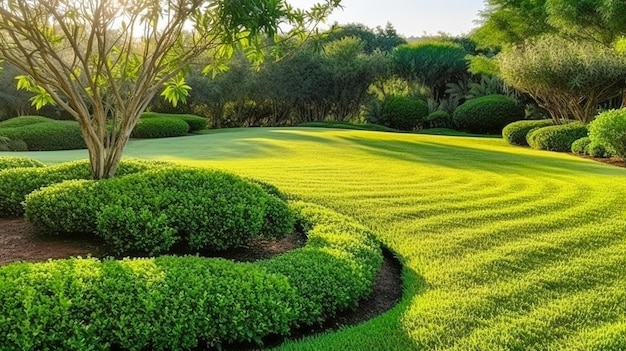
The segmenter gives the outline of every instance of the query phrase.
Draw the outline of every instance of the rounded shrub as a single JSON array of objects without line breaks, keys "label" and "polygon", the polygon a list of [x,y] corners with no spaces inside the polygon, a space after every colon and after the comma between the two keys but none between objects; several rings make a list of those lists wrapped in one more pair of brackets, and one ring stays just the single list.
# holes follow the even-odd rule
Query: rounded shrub
[{"label": "rounded shrub", "polygon": [[189,125],[184,121],[180,119],[159,117],[150,118],[140,119],[139,121],[133,130],[131,136],[135,138],[155,138],[174,137],[187,135],[190,129]]},{"label": "rounded shrub", "polygon": [[7,169],[16,168],[20,167],[21,168],[34,168],[45,167],[45,164],[39,161],[29,158],[25,157],[5,156],[0,156],[0,171]]},{"label": "rounded shrub", "polygon": [[582,155],[586,154],[586,151],[587,147],[591,142],[590,138],[588,137],[584,137],[577,140],[572,143],[571,151],[575,154]]},{"label": "rounded shrub", "polygon": [[49,118],[41,116],[19,116],[0,122],[0,128],[16,128],[34,124],[51,122],[56,121]]},{"label": "rounded shrub", "polygon": [[444,127],[449,126],[451,122],[451,118],[448,112],[442,110],[438,110],[431,113],[426,117],[425,116],[424,121],[428,126],[429,128]]},{"label": "rounded shrub", "polygon": [[612,110],[604,112],[598,115],[594,121],[589,124],[589,136],[593,144],[595,144],[604,146],[609,153],[621,159],[626,163],[626,109],[622,109],[618,110]]},{"label": "rounded shrub", "polygon": [[271,334],[286,335],[291,328],[306,324],[316,324],[344,309],[352,307],[371,293],[382,259],[380,246],[373,233],[351,219],[316,205],[297,203],[291,206],[309,239],[305,247],[266,260],[253,263],[234,263],[226,260],[196,257],[168,257],[115,260],[79,259],[58,260],[39,263],[14,263],[0,267],[0,335],[0,350],[35,349],[71,349],[108,350],[112,349],[191,350],[199,345],[220,346],[227,343],[246,342],[261,343],[263,337]]},{"label": "rounded shrub", "polygon": [[260,187],[228,173],[191,168],[165,167],[144,172],[106,180],[94,181],[69,181],[43,188],[28,195],[25,202],[26,217],[42,232],[55,234],[67,232],[93,233],[103,238],[117,254],[139,253],[152,255],[167,252],[177,243],[191,250],[224,250],[245,245],[252,238],[264,236],[275,238],[281,238],[293,233],[295,218],[285,202],[263,191]]},{"label": "rounded shrub", "polygon": [[544,119],[546,120],[522,120],[510,123],[503,128],[502,133],[503,139],[508,143],[512,145],[528,146],[526,138],[530,130],[537,128],[545,127],[550,126],[554,124],[552,120]]},{"label": "rounded shrub", "polygon": [[[77,122],[73,121],[57,121],[41,117],[42,118],[48,120],[37,123],[28,124],[21,126],[9,128],[0,128],[0,136],[6,137],[15,142],[21,141],[26,144],[29,151],[42,151],[61,150],[84,149],[86,145],[82,136],[80,128]],[[14,149],[18,148],[14,146]]]},{"label": "rounded shrub", "polygon": [[581,138],[586,137],[588,133],[587,126],[579,122],[574,122],[561,125],[548,126],[529,131],[527,137],[527,141],[530,146],[535,149],[552,151],[565,152],[571,151],[573,142]]},{"label": "rounded shrub", "polygon": [[369,121],[373,123],[378,123],[391,128],[408,131],[414,130],[421,124],[423,120],[428,114],[428,108],[426,103],[411,97],[405,96],[389,96],[382,102],[380,120],[376,121]]},{"label": "rounded shrub", "polygon": [[474,133],[487,134],[500,134],[506,125],[524,118],[525,114],[524,108],[511,98],[503,95],[489,95],[473,99],[467,101],[456,109],[453,114],[453,120],[459,129]]},{"label": "rounded shrub", "polygon": [[170,118],[179,119],[185,121],[189,126],[189,132],[193,132],[203,130],[207,128],[207,119],[196,115],[184,114],[169,114],[149,112],[146,112],[141,115],[141,119],[156,118]]},{"label": "rounded shrub", "polygon": [[[25,213],[22,204],[28,194],[42,187],[44,187],[67,180],[82,179],[91,179],[91,169],[88,161],[76,161],[40,168],[18,168],[8,169],[0,172],[0,217],[19,216]],[[143,171],[153,167],[158,167],[164,164],[160,162],[128,159],[121,161],[118,169],[115,175],[120,176]],[[56,214],[52,214],[51,218],[55,218]]]}]

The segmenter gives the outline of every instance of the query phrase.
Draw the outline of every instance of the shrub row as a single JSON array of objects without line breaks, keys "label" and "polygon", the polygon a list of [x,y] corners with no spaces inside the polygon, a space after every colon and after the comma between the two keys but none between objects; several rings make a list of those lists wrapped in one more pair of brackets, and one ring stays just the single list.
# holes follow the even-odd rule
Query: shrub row
[{"label": "shrub row", "polygon": [[[77,161],[57,165],[40,168],[20,168],[6,169],[0,173],[0,217],[19,216],[24,213],[22,203],[27,195],[37,189],[67,180],[76,179],[91,179],[90,165],[88,161]],[[116,174],[119,176],[143,171],[155,166],[164,164],[157,162],[151,161],[131,160],[122,160]]]},{"label": "shrub row", "polygon": [[527,133],[527,141],[530,146],[535,149],[562,152],[569,152],[571,149],[574,142],[579,139],[587,136],[588,133],[587,126],[579,122],[572,122],[567,124],[550,126],[533,129]]},{"label": "shrub row", "polygon": [[504,127],[502,131],[503,139],[511,145],[528,146],[528,143],[526,139],[528,132],[533,129],[545,127],[553,125],[553,121],[548,119],[544,120],[523,120],[514,122],[509,124]]},{"label": "shrub row", "polygon": [[0,156],[0,171],[8,169],[21,167],[22,168],[31,168],[29,167],[36,168],[42,167],[46,166],[42,162],[32,159],[25,157],[4,156]]},{"label": "shrub row", "polygon": [[255,264],[232,263],[224,260],[193,257],[120,260],[73,259],[31,264],[19,263],[0,267],[0,317],[0,350],[53,349],[107,350],[111,348],[169,350],[187,350],[199,344],[218,346],[223,343],[246,341],[258,342],[267,334],[286,334],[292,326],[316,323],[344,308],[355,306],[359,300],[369,294],[382,260],[379,245],[370,231],[350,219],[318,206],[300,203],[293,206],[298,215],[300,226],[307,231],[309,241],[305,247]]},{"label": "shrub row", "polygon": [[576,154],[581,155],[588,155],[594,157],[599,157],[603,158],[606,157],[610,157],[611,155],[606,149],[603,145],[595,143],[588,137],[584,137],[577,140],[572,144],[571,151]]},{"label": "shrub row", "polygon": [[132,132],[131,136],[134,138],[159,138],[183,136],[187,135],[189,131],[189,125],[182,120],[169,118],[162,118],[154,117],[156,118],[141,119],[136,125]]},{"label": "shrub row", "polygon": [[153,118],[165,118],[181,120],[187,123],[189,127],[189,132],[194,132],[206,129],[207,127],[207,119],[196,115],[184,114],[167,114],[150,112],[146,112],[141,115],[142,120]]},{"label": "shrub row", "polygon": [[33,192],[26,196],[25,207],[27,219],[42,232],[51,234],[72,232],[97,234],[105,240],[117,254],[139,253],[152,255],[169,252],[176,243],[192,250],[224,250],[245,245],[251,238],[262,237],[281,238],[293,233],[295,217],[285,202],[265,192],[260,187],[229,173],[190,168],[172,167],[162,167],[143,172],[101,181],[72,180],[49,186]]},{"label": "shrub row", "polygon": [[61,150],[82,149],[86,148],[79,125],[74,121],[59,121],[37,116],[25,116],[18,117],[5,121],[0,124],[0,137],[7,137],[10,141],[7,146],[10,151],[40,151]]},{"label": "shrub row", "polygon": [[493,134],[499,134],[507,124],[523,119],[525,115],[524,108],[511,98],[503,95],[489,95],[469,100],[457,108],[453,114],[453,119],[458,128],[462,130],[474,133]]}]

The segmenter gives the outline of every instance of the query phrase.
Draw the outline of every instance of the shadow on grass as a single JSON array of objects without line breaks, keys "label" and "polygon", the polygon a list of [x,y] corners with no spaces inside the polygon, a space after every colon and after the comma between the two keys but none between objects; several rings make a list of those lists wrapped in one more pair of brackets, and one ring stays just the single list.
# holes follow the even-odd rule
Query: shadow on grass
[{"label": "shadow on grass", "polygon": [[623,176],[626,172],[623,168],[613,167],[576,158],[564,159],[558,153],[539,152],[535,155],[516,153],[517,147],[512,146],[510,152],[493,148],[487,150],[482,148],[447,144],[430,141],[403,141],[395,140],[389,141],[343,136],[338,137],[350,142],[360,149],[373,155],[403,161],[424,163],[425,164],[456,169],[489,171],[525,175],[538,172],[554,176],[560,176],[564,171],[579,172],[596,175]]}]

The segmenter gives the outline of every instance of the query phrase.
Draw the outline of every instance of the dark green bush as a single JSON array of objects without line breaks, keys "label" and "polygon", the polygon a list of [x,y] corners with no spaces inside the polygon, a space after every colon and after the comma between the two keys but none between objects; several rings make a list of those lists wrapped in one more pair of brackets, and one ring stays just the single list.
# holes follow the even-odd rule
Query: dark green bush
[{"label": "dark green bush", "polygon": [[292,326],[317,323],[343,309],[355,306],[360,299],[369,295],[382,260],[379,244],[371,232],[351,219],[316,205],[296,203],[292,207],[309,239],[306,247],[257,263],[234,263],[226,260],[195,257],[162,257],[154,259],[126,259],[121,261],[88,259],[59,260],[42,263],[13,263],[0,268],[0,350],[40,350],[49,349],[104,350],[117,349],[188,350],[200,345],[217,346],[221,344],[246,341],[258,342],[268,334],[287,334]]},{"label": "dark green bush", "polygon": [[25,141],[19,139],[17,140],[9,140],[7,144],[6,143],[7,150],[5,151],[28,151],[28,147]]},{"label": "dark green bush", "polygon": [[562,152],[567,152],[571,151],[573,142],[581,138],[586,137],[588,133],[587,126],[579,122],[566,123],[568,124],[549,126],[530,131],[527,136],[527,141],[530,146],[535,149]]},{"label": "dark green bush", "polygon": [[273,238],[281,238],[294,232],[294,216],[284,201],[266,193],[259,187],[231,174],[220,172],[189,168],[165,167],[135,174],[101,181],[70,181],[43,188],[28,195],[25,204],[27,219],[43,232],[54,234],[69,232],[94,233],[101,237],[119,254],[133,253],[154,254],[166,252],[177,242],[193,250],[224,250],[245,245],[251,238],[265,236]]},{"label": "dark green bush", "polygon": [[621,159],[626,163],[626,109],[621,109],[619,110],[612,110],[604,112],[597,116],[595,120],[589,125],[589,136],[593,144],[602,145],[611,154]]},{"label": "dark green bush", "polygon": [[11,128],[0,128],[0,135],[8,138],[13,141],[23,141],[27,146],[29,151],[39,151],[62,150],[82,149],[86,148],[78,123],[73,121],[57,121],[41,117],[48,120],[48,121]]},{"label": "dark green bush", "polygon": [[428,114],[428,108],[426,103],[411,97],[405,96],[388,96],[382,103],[380,116],[375,120],[370,120],[367,122],[379,124],[384,126],[396,129],[408,131],[414,130],[420,126],[424,119]]},{"label": "dark green bush", "polygon": [[425,116],[424,121],[428,128],[446,127],[450,125],[451,121],[451,118],[448,112],[442,110],[438,110],[431,113],[426,117]]},{"label": "dark green bush", "polygon": [[157,138],[174,137],[187,135],[190,129],[189,125],[184,121],[180,119],[157,117],[152,118],[146,118],[139,121],[133,130],[131,136],[134,138]]},{"label": "dark green bush", "polygon": [[587,147],[591,142],[590,138],[588,137],[584,137],[577,140],[572,143],[571,151],[575,154],[582,155],[586,154],[586,151]]},{"label": "dark green bush", "polygon": [[489,95],[469,100],[457,108],[453,114],[453,119],[458,128],[462,130],[474,133],[489,134],[500,134],[506,125],[524,118],[525,114],[524,108],[514,100],[504,95]]},{"label": "dark green bush", "polygon": [[611,156],[611,153],[607,151],[605,147],[603,145],[594,143],[595,142],[591,142],[591,143],[587,145],[585,149],[585,153],[590,156],[600,158],[606,158]]},{"label": "dark green bush", "polygon": [[553,120],[523,120],[514,122],[507,125],[503,128],[502,133],[503,139],[508,143],[512,145],[528,146],[527,142],[526,137],[530,130],[534,129],[553,125]]},{"label": "dark green bush", "polygon": [[0,128],[16,128],[34,124],[51,122],[56,121],[49,118],[41,116],[19,116],[0,122]]},{"label": "dark green bush", "polygon": [[193,132],[203,130],[207,128],[207,119],[196,115],[184,114],[171,114],[148,112],[146,112],[141,115],[141,119],[154,118],[170,118],[179,119],[185,121],[189,126],[189,132]]},{"label": "dark green bush", "polygon": [[[21,204],[25,199],[27,195],[37,189],[67,180],[80,179],[90,179],[91,175],[90,166],[88,161],[78,161],[40,168],[18,168],[10,169],[0,172],[0,217],[19,216],[24,213],[24,209]],[[117,176],[121,176],[142,171],[152,167],[163,165],[163,163],[130,159],[132,160],[122,160],[116,174]],[[61,214],[51,214],[52,218]]]},{"label": "dark green bush", "polygon": [[23,168],[30,168],[28,167],[36,168],[43,167],[46,165],[41,162],[30,158],[24,157],[4,156],[0,156],[0,171],[7,169],[20,167]]}]

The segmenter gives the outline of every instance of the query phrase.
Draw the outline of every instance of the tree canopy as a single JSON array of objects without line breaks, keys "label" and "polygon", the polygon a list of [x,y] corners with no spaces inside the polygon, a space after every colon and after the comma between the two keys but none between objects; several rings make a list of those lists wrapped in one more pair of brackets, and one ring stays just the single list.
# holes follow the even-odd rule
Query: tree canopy
[{"label": "tree canopy", "polygon": [[[0,0],[0,57],[24,72],[19,78],[18,87],[35,93],[34,104],[39,107],[49,104],[56,104],[78,121],[87,144],[94,178],[110,177],[114,174],[131,132],[140,116],[155,95],[161,92],[174,104],[187,98],[189,87],[184,80],[184,74],[189,64],[203,55],[209,59],[207,72],[216,72],[224,68],[224,60],[230,58],[237,46],[242,47],[248,56],[257,62],[263,59],[263,47],[268,43],[267,38],[276,39],[279,33],[284,37],[306,37],[310,30],[340,4],[340,0],[327,0],[307,10],[296,9],[283,0],[88,0],[84,1],[64,0]],[[290,29],[282,33],[279,24],[288,24]]]}]

